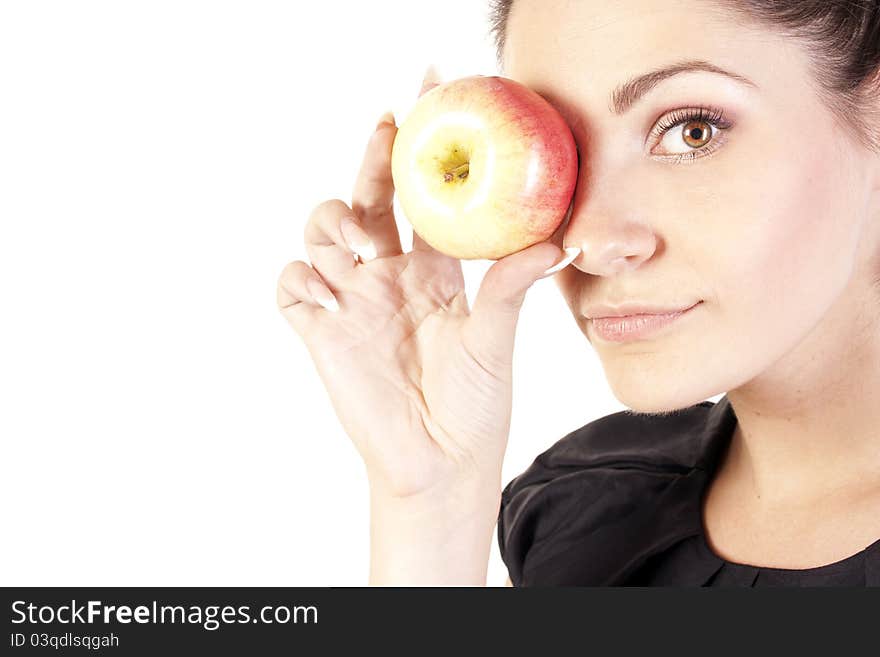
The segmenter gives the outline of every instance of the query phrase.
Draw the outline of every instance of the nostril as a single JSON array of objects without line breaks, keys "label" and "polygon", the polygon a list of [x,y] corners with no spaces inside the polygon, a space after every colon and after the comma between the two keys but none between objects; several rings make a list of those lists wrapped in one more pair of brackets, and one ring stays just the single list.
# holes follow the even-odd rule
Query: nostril
[{"label": "nostril", "polygon": [[640,256],[634,255],[622,256],[616,258],[609,262],[609,267],[612,271],[617,273],[626,271],[635,267],[641,260]]}]

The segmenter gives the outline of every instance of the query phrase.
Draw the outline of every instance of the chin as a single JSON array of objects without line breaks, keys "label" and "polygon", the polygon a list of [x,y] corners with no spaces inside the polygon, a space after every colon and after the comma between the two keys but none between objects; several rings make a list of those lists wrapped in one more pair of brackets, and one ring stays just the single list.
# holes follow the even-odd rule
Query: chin
[{"label": "chin", "polygon": [[634,414],[655,415],[668,415],[695,405],[718,393],[702,386],[688,386],[688,382],[679,380],[674,375],[654,378],[648,377],[638,377],[638,373],[633,371],[627,381],[618,381],[611,377],[608,379],[613,395]]}]

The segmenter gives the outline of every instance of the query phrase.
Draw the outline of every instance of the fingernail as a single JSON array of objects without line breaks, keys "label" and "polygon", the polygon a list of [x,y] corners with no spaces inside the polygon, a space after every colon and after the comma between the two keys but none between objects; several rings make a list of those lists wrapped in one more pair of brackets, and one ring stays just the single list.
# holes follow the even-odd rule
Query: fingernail
[{"label": "fingernail", "polygon": [[389,111],[381,116],[376,126],[376,132],[385,125],[390,125],[395,126],[396,124],[393,112]]},{"label": "fingernail", "polygon": [[439,85],[441,80],[441,77],[435,66],[432,64],[428,66],[424,75],[419,95],[423,95],[432,88]]},{"label": "fingernail", "polygon": [[561,260],[551,267],[543,272],[542,277],[544,277],[556,273],[574,261],[581,252],[581,248],[577,247],[569,247],[564,249],[564,255]]},{"label": "fingernail", "polygon": [[336,312],[340,309],[335,297],[329,289],[322,282],[309,277],[306,281],[306,288],[316,302],[329,311]]},{"label": "fingernail", "polygon": [[433,63],[428,65],[428,66],[423,77],[423,82],[435,82],[438,78],[438,72],[436,67]]},{"label": "fingernail", "polygon": [[362,228],[355,223],[351,218],[345,217],[341,222],[340,229],[345,240],[349,248],[360,257],[365,262],[375,259],[377,255],[376,250],[374,245]]}]

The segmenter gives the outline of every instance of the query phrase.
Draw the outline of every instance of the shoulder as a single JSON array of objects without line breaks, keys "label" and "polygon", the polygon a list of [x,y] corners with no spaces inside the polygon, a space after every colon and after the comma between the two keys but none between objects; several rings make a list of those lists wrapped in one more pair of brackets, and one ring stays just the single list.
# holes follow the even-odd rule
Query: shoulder
[{"label": "shoulder", "polygon": [[[564,436],[536,458],[532,464],[503,488],[498,523],[498,544],[514,585],[580,580],[584,583],[598,583],[623,566],[610,563],[627,543],[653,540],[672,527],[661,518],[675,512],[668,507],[693,502],[694,484],[685,482],[687,475],[704,464],[713,435],[717,434],[720,406],[708,401],[666,414],[641,414],[626,410],[600,418]],[[664,505],[665,514],[658,514],[658,505]],[[594,564],[594,573],[583,572]]]}]

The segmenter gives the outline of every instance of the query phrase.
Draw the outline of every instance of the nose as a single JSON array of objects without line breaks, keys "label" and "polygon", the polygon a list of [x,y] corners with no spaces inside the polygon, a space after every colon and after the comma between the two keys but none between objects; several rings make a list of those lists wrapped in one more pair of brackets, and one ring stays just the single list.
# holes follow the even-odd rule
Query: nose
[{"label": "nose", "polygon": [[653,256],[658,247],[659,238],[646,220],[645,214],[647,209],[640,195],[631,193],[635,183],[632,170],[628,172],[622,168],[615,173],[601,178],[595,177],[590,181],[578,180],[579,187],[586,189],[582,194],[580,188],[575,196],[575,203],[563,240],[563,247],[580,247],[582,251],[572,264],[581,271],[598,276],[613,276],[636,268]]}]

